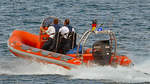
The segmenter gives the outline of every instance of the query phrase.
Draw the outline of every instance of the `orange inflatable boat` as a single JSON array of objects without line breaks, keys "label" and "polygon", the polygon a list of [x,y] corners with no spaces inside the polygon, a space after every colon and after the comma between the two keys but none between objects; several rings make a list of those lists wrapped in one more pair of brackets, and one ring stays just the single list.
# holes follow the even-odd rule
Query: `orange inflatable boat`
[{"label": "orange inflatable boat", "polygon": [[[36,35],[25,31],[19,30],[14,30],[8,40],[8,47],[10,51],[11,52],[16,56],[24,59],[33,60],[39,62],[53,64],[57,64],[55,65],[61,66],[68,69],[74,68],[76,67],[84,64],[88,65],[90,63],[95,63],[99,65],[115,65],[128,66],[132,64],[132,61],[126,56],[118,55],[117,52],[116,48],[117,46],[117,42],[115,36],[113,32],[109,30],[95,31],[89,31],[89,30],[85,32],[78,43],[76,50],[70,50],[70,52],[76,51],[73,53],[69,53],[63,54],[49,51],[41,49],[41,48],[47,39],[48,36],[42,31],[41,30],[40,35]],[[87,40],[90,35],[98,35],[97,34],[102,35],[100,34],[105,34],[109,36],[109,40],[99,40],[95,42],[92,44],[92,48],[86,48],[86,45],[84,45],[88,42]],[[81,44],[82,46],[81,51],[80,48]],[[98,37],[95,38],[98,39]]]}]

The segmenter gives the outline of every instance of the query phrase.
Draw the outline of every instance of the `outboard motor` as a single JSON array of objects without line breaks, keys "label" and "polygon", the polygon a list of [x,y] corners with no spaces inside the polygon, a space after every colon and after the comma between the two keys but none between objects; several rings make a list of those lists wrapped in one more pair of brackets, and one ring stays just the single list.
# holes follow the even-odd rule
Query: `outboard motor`
[{"label": "outboard motor", "polygon": [[103,40],[101,41],[97,41],[93,44],[92,53],[94,58],[94,62],[97,64],[102,65],[108,65],[111,58],[112,52],[111,53],[112,50],[109,43],[109,40]]}]

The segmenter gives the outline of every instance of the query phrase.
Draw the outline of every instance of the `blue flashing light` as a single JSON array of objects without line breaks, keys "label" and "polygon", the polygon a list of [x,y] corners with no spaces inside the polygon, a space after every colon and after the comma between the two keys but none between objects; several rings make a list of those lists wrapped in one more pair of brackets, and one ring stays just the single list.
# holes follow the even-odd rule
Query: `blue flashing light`
[{"label": "blue flashing light", "polygon": [[102,27],[101,27],[96,30],[98,31],[102,31],[103,30]]}]

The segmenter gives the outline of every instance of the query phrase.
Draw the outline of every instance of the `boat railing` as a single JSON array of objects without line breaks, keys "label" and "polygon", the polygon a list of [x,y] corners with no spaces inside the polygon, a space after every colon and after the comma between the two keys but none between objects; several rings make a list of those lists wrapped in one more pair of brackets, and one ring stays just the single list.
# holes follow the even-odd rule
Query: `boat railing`
[{"label": "boat railing", "polygon": [[[77,56],[79,59],[80,57],[82,61],[83,59],[83,58],[82,54],[84,53],[84,49],[86,42],[88,38],[91,33],[98,34],[105,34],[109,35],[110,39],[110,47],[113,48],[113,40],[115,44],[114,48],[114,52],[113,56],[116,56],[117,50],[117,41],[115,35],[115,33],[110,30],[94,31],[89,30],[85,32],[82,36],[78,44],[77,51],[76,57]],[[79,50],[81,43],[83,44],[82,47],[82,53],[80,54],[79,55]]]}]

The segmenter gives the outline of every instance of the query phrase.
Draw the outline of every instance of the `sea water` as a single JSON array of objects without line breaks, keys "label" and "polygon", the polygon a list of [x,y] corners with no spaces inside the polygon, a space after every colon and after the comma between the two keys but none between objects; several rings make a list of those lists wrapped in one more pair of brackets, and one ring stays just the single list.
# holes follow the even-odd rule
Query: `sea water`
[{"label": "sea water", "polygon": [[[150,23],[150,0],[61,0],[63,1],[57,0],[1,0],[0,3],[0,49],[0,84],[110,84],[135,83],[139,83],[139,84],[143,83],[150,84],[150,67],[149,69],[150,63]],[[43,19],[43,18],[50,16],[56,16],[63,21],[67,18],[70,18],[71,22],[71,25],[75,28],[77,33],[81,35],[87,30],[91,28],[91,24],[93,19],[97,19],[99,24],[104,24],[103,28],[112,30],[116,33],[118,48],[117,50],[119,54],[127,55],[133,62],[135,66],[129,67],[123,67],[119,66],[116,68],[108,66],[103,67],[95,65],[92,67],[81,66],[76,69],[68,70],[58,66],[50,64],[46,65],[17,58],[11,54],[8,50],[7,43],[8,38],[15,29],[24,30],[35,34],[39,34],[39,28]],[[91,38],[92,40],[97,39],[95,38]]]}]

